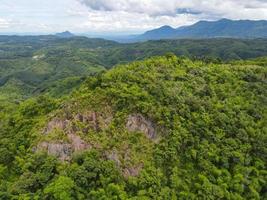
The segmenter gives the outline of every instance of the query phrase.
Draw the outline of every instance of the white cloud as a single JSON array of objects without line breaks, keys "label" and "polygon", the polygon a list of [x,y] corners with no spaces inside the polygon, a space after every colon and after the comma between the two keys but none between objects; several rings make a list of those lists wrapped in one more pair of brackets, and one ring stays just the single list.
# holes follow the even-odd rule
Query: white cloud
[{"label": "white cloud", "polygon": [[216,20],[221,18],[238,19],[255,19],[253,20],[263,19],[267,20],[267,0],[55,0],[0,0],[0,31],[43,32],[57,32],[67,30],[75,32],[139,32],[165,25],[170,25],[174,27],[191,24],[199,20]]},{"label": "white cloud", "polygon": [[151,16],[157,16],[168,15],[172,16],[176,15],[178,11],[182,9],[186,9],[193,12],[190,14],[204,13],[207,15],[219,17],[219,16],[224,17],[239,18],[266,19],[267,17],[267,0],[203,0],[77,0],[86,5],[90,10],[101,11],[109,11],[114,12],[119,11],[123,11],[131,13],[142,13],[147,14]]},{"label": "white cloud", "polygon": [[158,16],[152,17],[144,13],[131,13],[123,11],[110,12],[110,11],[95,11],[87,13],[87,20],[80,24],[79,25],[78,29],[89,29],[95,31],[102,32],[100,31],[109,32],[123,32],[127,31],[130,32],[139,31],[143,31],[157,27],[164,25],[162,24],[167,24],[175,27],[180,26],[187,24],[191,24],[199,20],[193,16],[185,14],[174,16]]},{"label": "white cloud", "polygon": [[125,30],[145,30],[165,25],[170,25],[176,27],[191,24],[199,20],[216,20],[221,18],[238,19],[267,19],[267,0],[188,0],[76,0],[88,8],[87,19],[85,22],[80,24],[80,28],[85,27],[100,31],[111,30],[116,30],[120,31]]},{"label": "white cloud", "polygon": [[177,8],[192,7],[193,5],[191,0],[186,1],[174,0],[121,0],[78,0],[92,10],[105,11],[123,11],[131,13],[144,13],[152,16],[163,15],[172,15],[176,14],[176,10]]},{"label": "white cloud", "polygon": [[4,29],[9,27],[10,23],[8,20],[0,18],[0,29]]}]

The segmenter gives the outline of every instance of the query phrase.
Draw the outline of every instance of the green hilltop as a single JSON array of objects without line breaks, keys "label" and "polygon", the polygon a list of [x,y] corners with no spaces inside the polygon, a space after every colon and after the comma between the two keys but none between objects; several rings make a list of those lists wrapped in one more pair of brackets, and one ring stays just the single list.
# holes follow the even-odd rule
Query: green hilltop
[{"label": "green hilltop", "polygon": [[[119,65],[107,71],[85,78],[71,94],[60,98],[46,94],[37,96],[16,104],[5,103],[0,106],[0,145],[0,199],[133,199],[241,199],[266,199],[266,154],[267,88],[266,79],[267,75],[266,58],[243,61],[233,61],[228,64],[204,60],[193,60],[168,54],[161,57],[155,57],[141,61]],[[40,58],[55,62],[52,57]],[[42,63],[46,70],[51,68],[44,62]],[[73,58],[72,54],[69,60],[60,62],[70,63]],[[81,58],[81,50],[77,50]],[[59,54],[51,54],[60,58]],[[155,43],[148,43],[143,45],[151,45]]]}]

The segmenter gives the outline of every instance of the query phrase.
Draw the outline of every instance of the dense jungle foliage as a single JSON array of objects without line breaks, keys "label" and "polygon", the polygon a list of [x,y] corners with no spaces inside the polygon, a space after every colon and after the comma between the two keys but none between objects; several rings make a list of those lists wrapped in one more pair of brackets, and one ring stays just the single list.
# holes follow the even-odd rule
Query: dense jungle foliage
[{"label": "dense jungle foliage", "polygon": [[126,44],[121,44],[114,42],[101,39],[89,39],[85,37],[59,38],[51,35],[52,36],[0,36],[0,102],[8,100],[14,102],[20,101],[41,93],[49,93],[50,96],[61,96],[67,94],[73,89],[77,88],[83,81],[86,76],[90,76],[110,68],[117,64],[125,64],[137,60],[142,60],[149,57],[163,55],[169,52],[173,52],[176,56],[184,56],[197,60],[201,59],[207,62],[214,62],[218,63],[228,61],[255,58],[267,55],[267,39],[241,40],[243,39],[213,39],[191,40],[187,39],[181,40],[170,40],[150,41],[142,43]]},{"label": "dense jungle foliage", "polygon": [[[0,107],[0,199],[90,199],[143,200],[156,199],[160,200],[173,199],[267,199],[267,145],[267,108],[267,62],[265,58],[243,61],[232,61],[226,64],[204,60],[195,60],[168,54],[162,57],[155,57],[145,60],[117,66],[110,70],[101,72],[85,78],[80,84],[78,79],[73,78],[74,85],[66,81],[64,87],[57,89],[55,93],[66,92],[66,88],[77,86],[70,95],[60,97],[46,93],[15,104],[4,100]],[[90,54],[82,54],[91,50],[79,48],[61,48],[43,47],[37,55],[46,55],[38,65],[31,61],[31,67],[37,66],[42,71],[42,66],[47,67],[41,74],[50,69],[49,63],[58,63],[57,67],[51,70],[52,76],[48,78],[58,80],[57,76],[66,76],[60,71],[62,66],[70,66],[78,61],[82,63],[79,68],[91,64]],[[38,145],[44,141],[48,144],[68,144],[69,127],[59,127],[48,133],[50,123],[56,117],[71,125],[71,130],[91,146],[86,150],[72,153],[69,160],[63,161],[51,152],[38,150]],[[131,131],[126,127],[129,116],[136,114],[143,116],[155,130],[155,137],[148,137],[141,131]],[[83,118],[81,113],[92,112],[101,113],[99,125],[95,128],[86,128],[85,124],[73,117]],[[23,62],[33,56],[31,52],[28,57],[17,56],[22,70],[27,74]],[[164,49],[164,43],[172,41],[162,41],[135,45],[150,45],[158,43]],[[257,41],[246,41],[234,40],[241,45],[248,45]],[[103,56],[107,58],[105,53],[110,51],[98,49],[91,52],[99,56],[99,52],[104,51]],[[93,69],[100,70],[96,66],[112,66],[96,62]],[[9,67],[10,61],[1,58],[0,62],[6,62]],[[120,45],[115,44],[116,51],[120,53]],[[66,50],[78,53],[66,55]],[[1,76],[7,71],[1,68]],[[189,43],[189,41],[175,41],[180,43]],[[54,60],[58,55],[62,60]],[[126,62],[134,59],[127,57]],[[61,57],[61,50],[65,52]],[[73,71],[66,71],[67,75]],[[197,44],[191,41],[192,46]],[[81,74],[87,74],[81,70]],[[79,60],[84,56],[84,60]]]}]

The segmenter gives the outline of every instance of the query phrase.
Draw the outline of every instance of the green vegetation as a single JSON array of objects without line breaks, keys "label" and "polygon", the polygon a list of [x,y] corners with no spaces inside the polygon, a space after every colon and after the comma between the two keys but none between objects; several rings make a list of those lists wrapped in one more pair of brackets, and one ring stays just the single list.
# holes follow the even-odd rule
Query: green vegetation
[{"label": "green vegetation", "polygon": [[109,69],[118,64],[126,64],[133,61],[145,59],[152,56],[164,55],[169,52],[173,52],[176,56],[185,56],[197,60],[203,60],[207,62],[215,62],[217,63],[243,59],[255,58],[267,55],[267,39],[261,39],[250,40],[230,39],[189,40],[171,40],[149,41],[144,43],[126,44],[120,44],[115,42],[99,39],[89,39],[84,37],[60,38],[53,36],[25,36],[21,37],[15,36],[0,36],[0,102],[7,101],[17,102],[42,93],[48,93],[52,96],[59,96],[63,94],[67,94],[72,90],[78,87],[84,79],[86,77]]},{"label": "green vegetation", "polygon": [[[71,78],[61,86],[47,89],[48,93],[16,104],[4,103],[0,108],[0,199],[137,199],[234,199],[267,199],[267,171],[266,166],[267,156],[267,130],[266,126],[267,116],[267,78],[266,57],[247,61],[233,61],[229,64],[222,64],[208,60],[192,60],[169,54],[164,57],[156,57],[143,61],[117,66],[111,70],[88,77],[81,83],[77,78]],[[47,140],[53,126],[60,131],[60,137],[78,136],[88,144],[85,150],[72,152],[69,159],[63,161],[58,158],[68,153],[66,149],[69,144],[53,135]],[[144,134],[147,129],[131,130],[126,126],[130,116],[137,115],[142,117],[137,120],[137,124],[143,121],[148,127],[153,126],[154,136]],[[57,66],[64,66],[64,59],[56,50],[44,59],[43,66],[47,66],[45,72],[50,68],[47,63],[58,62],[56,56],[63,58]],[[53,154],[53,150],[38,150],[43,141],[50,142],[56,153],[62,154]],[[54,95],[61,91],[70,92],[70,85],[75,85],[76,89],[66,98]],[[134,47],[159,43],[162,48],[167,41],[133,44]],[[143,57],[128,57],[134,54],[125,51],[126,62]],[[59,81],[57,77],[63,77],[61,72],[47,79]],[[79,60],[83,57],[82,49],[69,49],[78,52]],[[119,53],[113,57],[124,61]],[[87,48],[84,59],[90,58]],[[67,63],[71,62],[77,54],[71,56]],[[251,44],[259,41],[244,41],[244,43]],[[122,51],[118,45],[116,52]],[[148,51],[144,55],[154,55]],[[98,66],[109,66],[98,63]]]}]

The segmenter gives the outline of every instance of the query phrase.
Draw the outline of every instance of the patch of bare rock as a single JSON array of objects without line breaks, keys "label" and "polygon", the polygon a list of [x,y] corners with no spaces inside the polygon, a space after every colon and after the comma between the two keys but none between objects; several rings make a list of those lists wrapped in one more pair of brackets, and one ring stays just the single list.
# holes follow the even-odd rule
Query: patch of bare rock
[{"label": "patch of bare rock", "polygon": [[[68,115],[68,117],[62,118],[56,117],[49,121],[43,131],[43,135],[48,135],[57,130],[63,131],[66,136],[66,141],[61,140],[59,141],[44,141],[40,142],[37,146],[37,151],[46,151],[48,154],[53,155],[60,159],[62,161],[70,161],[72,154],[76,152],[82,151],[93,148],[97,148],[85,141],[81,138],[80,134],[87,134],[89,130],[93,131],[98,132],[102,131],[108,128],[112,120],[112,116],[107,116],[103,114],[95,112],[87,111],[86,112],[73,115]],[[142,132],[149,140],[154,140],[157,136],[155,127],[152,121],[146,118],[140,114],[132,114],[127,117],[125,128],[130,132]],[[122,173],[125,177],[134,176],[138,176],[143,167],[143,163],[141,162],[134,164],[126,166],[121,163],[124,163],[130,161],[130,151],[129,149],[119,154],[117,150],[110,151],[106,153],[106,159],[114,161],[117,167],[121,169]],[[78,124],[82,126],[76,125]]]},{"label": "patch of bare rock", "polygon": [[126,127],[130,132],[140,132],[144,133],[147,137],[147,138],[151,139],[155,139],[156,137],[156,131],[154,127],[154,125],[150,120],[145,118],[143,115],[139,114],[132,114],[134,115],[129,115],[127,120]]},{"label": "patch of bare rock", "polygon": [[81,151],[89,149],[92,147],[91,145],[82,140],[80,136],[73,134],[68,134],[67,136],[70,142],[56,141],[47,142],[45,141],[38,144],[37,149],[39,151],[45,151],[50,155],[56,156],[57,157],[62,161],[69,161],[73,152]]},{"label": "patch of bare rock", "polygon": [[[59,130],[64,132],[67,136],[68,142],[64,141],[51,141],[47,142],[47,141],[39,143],[37,147],[37,151],[45,151],[49,154],[57,157],[63,161],[70,161],[71,155],[75,152],[86,150],[92,148],[92,146],[83,140],[79,135],[79,133],[86,134],[89,130],[93,130],[97,132],[106,129],[111,121],[111,117],[107,117],[100,113],[87,111],[87,112],[77,114],[73,116],[69,116],[68,118],[62,118],[56,117],[49,121],[43,132],[43,134],[47,135],[51,134],[55,130]],[[77,123],[81,123],[83,125],[78,127]]]},{"label": "patch of bare rock", "polygon": [[65,161],[69,160],[71,155],[73,151],[71,144],[65,143],[57,143],[43,142],[39,144],[38,145],[37,150],[40,151],[47,151],[48,154],[51,155],[58,157],[61,161]]},{"label": "patch of bare rock", "polygon": [[127,177],[134,176],[138,176],[143,168],[143,166],[144,166],[142,162],[139,163],[126,166],[123,166],[123,165],[121,161],[122,159],[124,162],[130,159],[129,155],[131,151],[127,150],[119,156],[118,152],[115,150],[112,151],[108,153],[107,151],[106,155],[107,159],[114,161],[114,162],[118,168],[122,171],[123,176],[127,178]]}]

